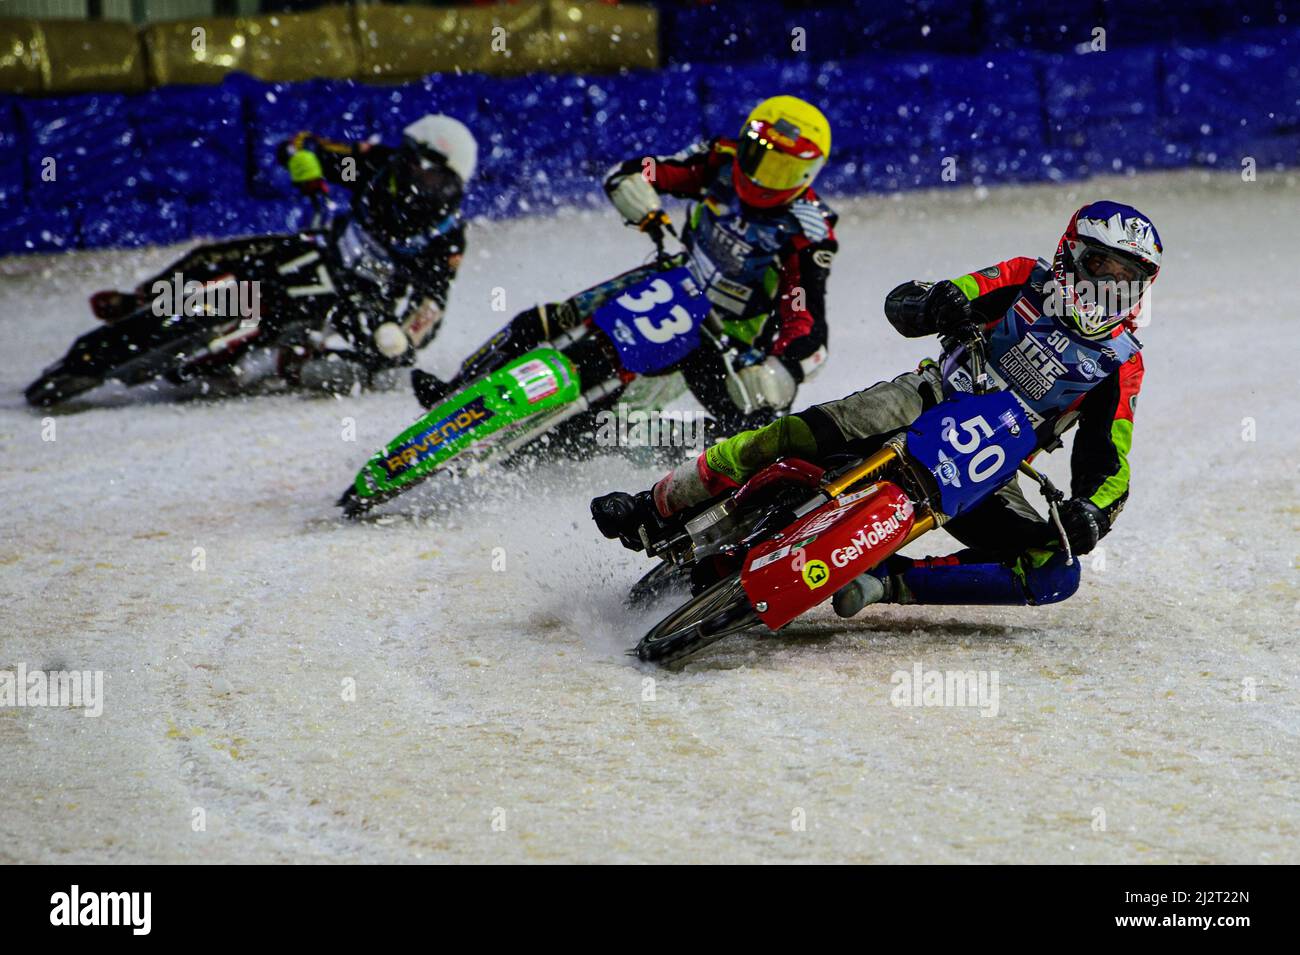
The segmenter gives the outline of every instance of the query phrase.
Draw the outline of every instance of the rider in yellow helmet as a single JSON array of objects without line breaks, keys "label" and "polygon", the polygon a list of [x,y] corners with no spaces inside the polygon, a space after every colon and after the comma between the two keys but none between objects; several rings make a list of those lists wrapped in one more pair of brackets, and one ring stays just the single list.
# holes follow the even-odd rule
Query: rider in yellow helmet
[{"label": "rider in yellow helmet", "polygon": [[752,111],[743,126],[736,147],[736,159],[733,165],[732,182],[741,200],[752,207],[767,208],[788,204],[809,188],[829,155],[831,143],[830,124],[816,107],[793,96],[782,95],[765,100]]},{"label": "rider in yellow helmet", "polygon": [[757,423],[790,406],[800,383],[820,367],[826,357],[825,287],[837,245],[833,230],[836,217],[811,188],[831,151],[830,123],[817,107],[794,96],[779,95],[759,103],[746,119],[736,139],[719,138],[674,157],[633,157],[610,171],[605,190],[627,221],[646,230],[666,220],[659,198],[665,194],[689,200],[683,237],[693,270],[712,303],[714,323],[734,341],[743,342],[749,349],[736,374],[728,374],[716,355],[702,349],[684,369],[688,383],[718,423],[733,427]]},{"label": "rider in yellow helmet", "polygon": [[[836,217],[811,188],[830,153],[830,124],[814,105],[785,94],[763,101],[748,115],[736,139],[719,137],[672,156],[635,155],[614,167],[605,178],[605,190],[627,222],[646,231],[661,229],[668,220],[660,199],[664,194],[688,200],[681,236],[688,253],[686,262],[712,305],[710,329],[743,352],[731,366],[717,348],[700,348],[679,366],[691,390],[710,413],[721,434],[763,424],[791,405],[799,384],[819,368],[826,358],[825,286],[837,244],[833,229]],[[562,302],[539,306],[518,315],[463,367],[457,381],[476,376],[586,320],[600,303],[642,274],[634,270]],[[428,408],[453,387],[419,371],[414,375],[417,394]]]}]

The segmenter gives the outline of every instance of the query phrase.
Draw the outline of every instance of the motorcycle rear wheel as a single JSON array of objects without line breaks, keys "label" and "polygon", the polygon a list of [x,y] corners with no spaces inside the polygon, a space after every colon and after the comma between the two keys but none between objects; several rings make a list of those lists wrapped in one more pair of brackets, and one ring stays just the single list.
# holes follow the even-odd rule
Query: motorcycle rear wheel
[{"label": "motorcycle rear wheel", "polygon": [[64,357],[24,390],[25,398],[34,407],[54,407],[110,381],[118,381],[130,388],[181,371],[186,354],[198,348],[206,339],[206,332],[193,332],[167,340],[149,341],[147,335],[158,321],[157,316],[137,314],[130,322],[124,321],[101,327],[77,340]]},{"label": "motorcycle rear wheel", "polygon": [[664,665],[677,662],[726,637],[754,626],[759,620],[741,585],[739,574],[733,574],[719,581],[672,612],[647,632],[634,650],[640,660]]},{"label": "motorcycle rear wheel", "polygon": [[90,376],[67,374],[51,374],[40,377],[25,389],[25,398],[29,405],[39,408],[50,408],[64,403],[77,396],[97,388],[104,383],[104,379]]}]

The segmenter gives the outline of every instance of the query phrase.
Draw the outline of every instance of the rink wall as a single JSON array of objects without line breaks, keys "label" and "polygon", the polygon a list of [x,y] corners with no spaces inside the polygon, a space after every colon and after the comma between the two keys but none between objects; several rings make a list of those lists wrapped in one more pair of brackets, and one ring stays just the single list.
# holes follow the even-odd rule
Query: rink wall
[{"label": "rink wall", "polygon": [[372,86],[345,79],[274,83],[235,73],[211,86],[171,86],[133,94],[98,93],[49,97],[0,96],[0,254],[163,243],[189,238],[284,230],[303,223],[307,210],[273,160],[276,143],[303,128],[334,138],[396,137],[403,125],[427,111],[444,111],[468,121],[481,139],[481,172],[466,201],[469,215],[510,216],[598,200],[600,171],[626,156],[674,151],[705,134],[733,134],[754,101],[778,91],[805,96],[825,108],[834,127],[833,155],[818,185],[827,196],[1014,182],[1065,181],[1102,173],[1195,166],[1240,170],[1248,158],[1261,170],[1300,164],[1300,29],[1273,27],[1200,42],[1161,41],[1098,52],[902,53],[741,65],[700,62],[606,76],[541,74],[512,77],[440,73],[400,85]]},{"label": "rink wall", "polygon": [[427,6],[377,4],[325,5],[310,10],[232,17],[194,17],[139,26],[111,20],[0,18],[0,92],[34,94],[81,92],[135,92],[164,85],[220,83],[229,73],[242,72],[272,82],[325,78],[377,81],[409,80],[441,70],[516,75],[536,71],[584,73],[660,66],[658,11],[652,6],[585,0],[512,0],[510,4]]}]

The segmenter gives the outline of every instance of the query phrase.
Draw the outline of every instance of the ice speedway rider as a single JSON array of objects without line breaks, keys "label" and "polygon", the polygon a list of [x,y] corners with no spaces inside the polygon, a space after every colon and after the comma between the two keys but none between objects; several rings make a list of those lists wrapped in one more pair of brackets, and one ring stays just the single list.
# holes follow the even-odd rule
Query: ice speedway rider
[{"label": "ice speedway rider", "polygon": [[[737,139],[718,138],[671,157],[635,157],[615,166],[605,178],[605,190],[627,223],[651,234],[670,224],[660,199],[665,194],[691,201],[681,236],[690,268],[712,305],[708,326],[715,340],[726,340],[744,351],[732,369],[718,348],[702,347],[679,366],[687,384],[724,433],[768,422],[792,403],[799,383],[815,372],[827,357],[825,288],[837,242],[833,230],[836,217],[811,187],[830,153],[830,124],[814,105],[784,94],[763,101],[748,116]],[[521,313],[465,362],[454,382],[443,382],[421,370],[412,372],[416,395],[428,409],[461,384],[587,320],[601,303],[651,274],[658,266],[648,265],[630,271],[564,301],[536,306]]]},{"label": "ice speedway rider", "polygon": [[[352,192],[351,213],[333,218],[326,235],[337,264],[363,293],[364,308],[342,307],[331,310],[329,328],[311,343],[278,349],[272,370],[293,384],[347,391],[355,384],[374,385],[387,369],[412,365],[417,351],[432,341],[442,319],[450,286],[464,254],[465,237],[460,215],[461,199],[477,165],[477,142],[467,126],[451,116],[429,114],[406,126],[398,148],[366,141],[343,144],[303,131],[281,144],[277,156],[302,194],[324,197],[334,184]],[[134,293],[102,292],[92,297],[92,308],[100,318],[110,322],[136,308],[157,280],[170,280],[173,272],[201,282],[229,272],[234,261],[248,256],[248,239],[200,247],[166,271],[140,284]],[[269,237],[266,257],[295,257],[301,252],[302,236]],[[274,302],[277,308],[320,308],[316,302],[296,297],[291,288]]]},{"label": "ice speedway rider", "polygon": [[[903,283],[886,296],[885,316],[907,338],[938,334],[944,347],[939,361],[925,359],[917,370],[728,438],[638,495],[617,492],[593,500],[592,514],[603,535],[640,550],[639,528],[674,520],[686,509],[738,485],[764,466],[785,455],[816,461],[841,452],[868,454],[946,397],[973,389],[967,345],[978,335],[985,342],[993,387],[1012,392],[1033,423],[1039,450],[1053,450],[1066,430],[1078,425],[1071,457],[1071,496],[1061,507],[1062,525],[1075,554],[1088,554],[1108,531],[1127,500],[1130,480],[1128,458],[1135,405],[1143,377],[1141,346],[1134,334],[1141,296],[1158,275],[1163,248],[1151,219],[1128,205],[1100,200],[1081,207],[1071,219],[1051,262],[1019,256],[948,281]],[[948,604],[1043,604],[1066,599],[1078,589],[1079,561],[1067,562],[1055,527],[1037,514],[1013,481],[984,503],[943,525],[967,548],[949,556],[914,560],[897,555],[842,588],[832,600],[837,613],[847,618],[873,602]]]}]

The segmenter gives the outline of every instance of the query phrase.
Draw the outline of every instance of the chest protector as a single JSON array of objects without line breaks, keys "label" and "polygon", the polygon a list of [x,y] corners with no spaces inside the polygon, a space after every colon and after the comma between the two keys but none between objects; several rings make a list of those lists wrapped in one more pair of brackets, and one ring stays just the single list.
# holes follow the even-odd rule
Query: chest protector
[{"label": "chest protector", "polygon": [[[987,371],[995,387],[1013,394],[1027,413],[1040,437],[1048,437],[1065,429],[1057,424],[1074,410],[1088,392],[1112,374],[1140,350],[1140,343],[1127,331],[1103,340],[1089,340],[1051,314],[1061,301],[1043,292],[1051,279],[1050,264],[1040,259],[1023,289],[998,324],[987,333],[988,357]],[[973,390],[969,359],[963,347],[943,355],[942,366],[945,396]]]},{"label": "chest protector", "polygon": [[349,271],[382,286],[391,280],[396,270],[396,266],[387,248],[372,236],[354,219],[350,219],[337,239],[336,248],[343,266]]},{"label": "chest protector", "polygon": [[730,165],[725,165],[717,172],[702,201],[691,207],[683,240],[690,254],[688,267],[721,318],[735,320],[747,319],[770,312],[777,284],[780,252],[804,228],[789,206],[771,210],[756,210],[743,207],[732,186]]}]

